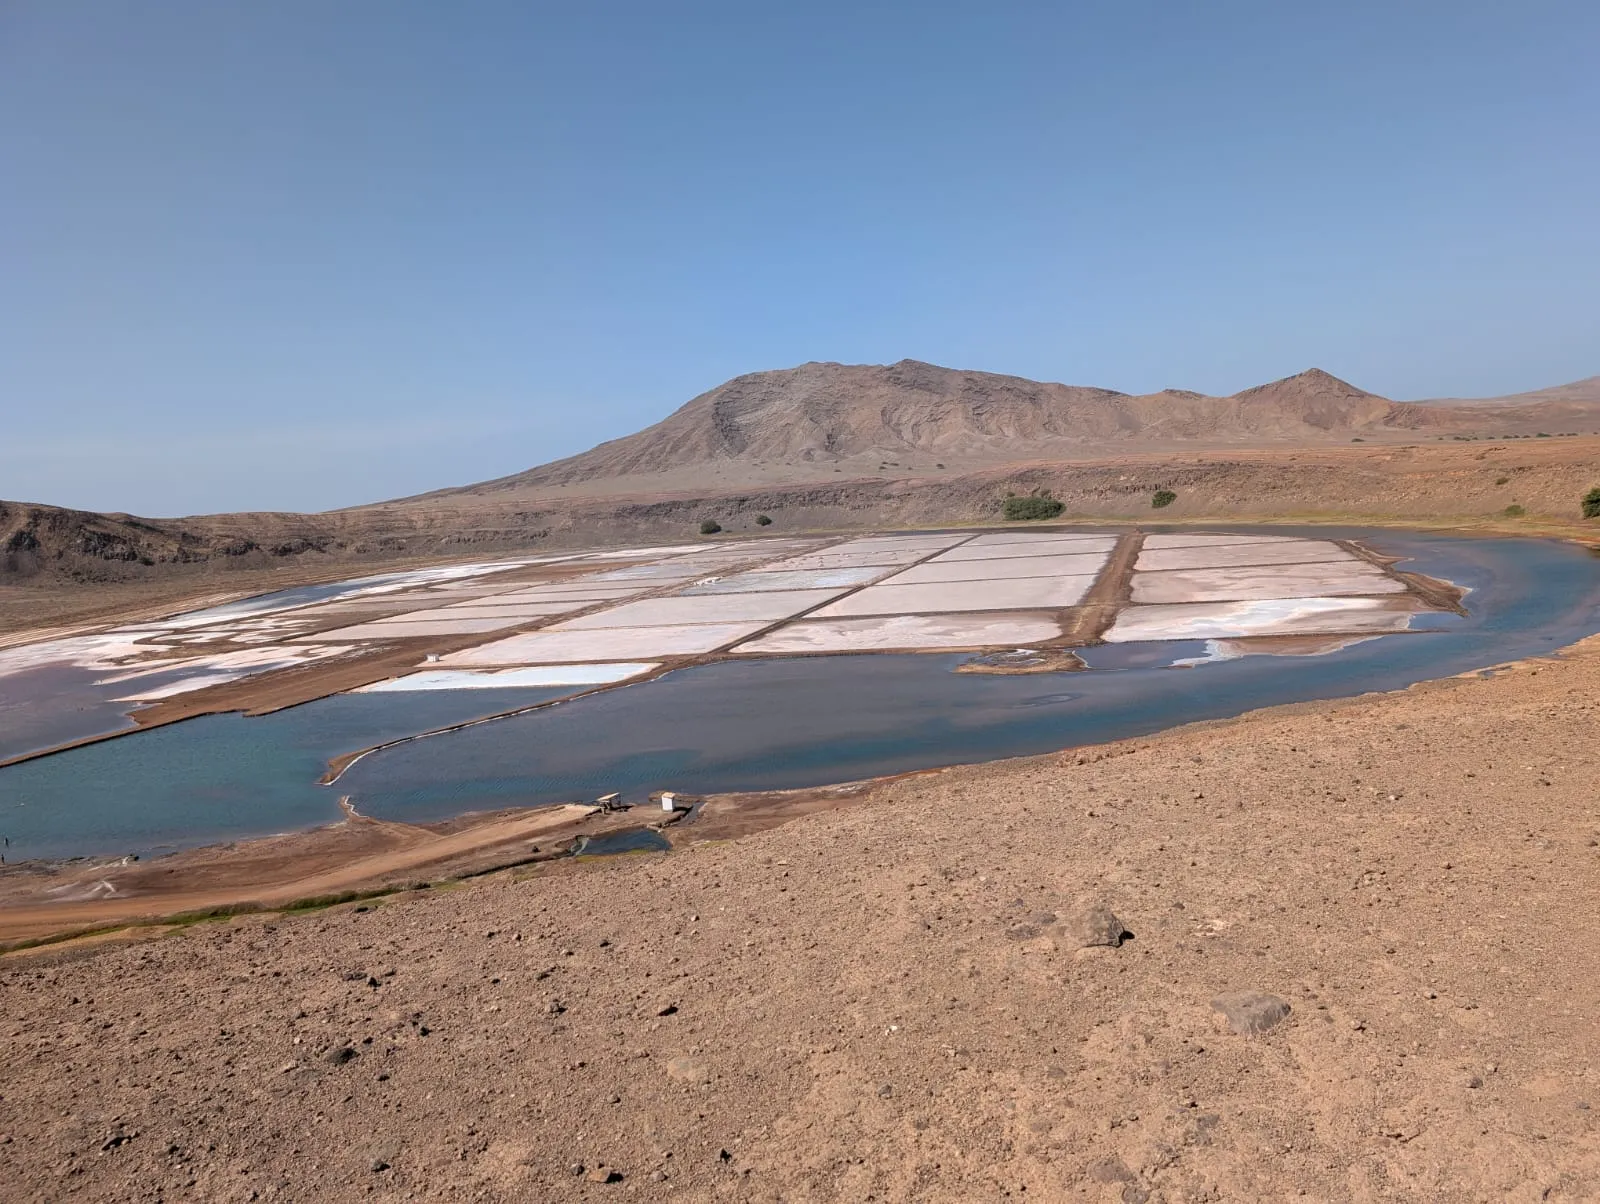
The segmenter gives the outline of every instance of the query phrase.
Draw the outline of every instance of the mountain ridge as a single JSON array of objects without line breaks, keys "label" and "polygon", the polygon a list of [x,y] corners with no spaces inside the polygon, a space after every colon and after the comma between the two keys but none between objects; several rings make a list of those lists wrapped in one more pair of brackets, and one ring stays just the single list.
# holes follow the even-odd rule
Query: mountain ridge
[{"label": "mountain ridge", "polygon": [[1521,427],[1556,422],[1600,428],[1600,377],[1514,398],[1417,402],[1393,401],[1316,368],[1221,397],[1174,388],[1144,395],[942,366],[905,358],[890,365],[852,365],[815,361],[784,369],[744,374],[702,393],[650,427],[517,474],[462,488],[471,492],[572,485],[589,481],[676,472],[708,465],[779,463],[794,465],[866,464],[911,455],[987,460],[1047,456],[1086,447],[1129,447],[1142,441],[1168,445],[1274,443],[1397,434],[1521,434]]}]

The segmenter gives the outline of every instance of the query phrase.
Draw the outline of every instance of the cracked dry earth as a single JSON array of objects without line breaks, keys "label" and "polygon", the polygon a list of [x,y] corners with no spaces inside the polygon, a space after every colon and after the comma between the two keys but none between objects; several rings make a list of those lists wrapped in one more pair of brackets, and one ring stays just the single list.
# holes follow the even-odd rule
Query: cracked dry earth
[{"label": "cracked dry earth", "polygon": [[[41,952],[0,962],[0,1193],[8,1200],[962,1201],[1577,1200],[1600,1196],[1600,1039],[1592,1007],[1600,970],[1597,734],[1600,649],[1593,640],[1567,657],[1384,696],[1288,708],[1113,746],[888,782],[863,803],[732,842],[397,897],[364,909],[235,921],[119,947]],[[1268,991],[1292,1010],[1260,1036],[1236,1036],[1210,1004],[1219,994]],[[1134,936],[1117,947],[1078,948],[1085,914],[1107,905]]]}]

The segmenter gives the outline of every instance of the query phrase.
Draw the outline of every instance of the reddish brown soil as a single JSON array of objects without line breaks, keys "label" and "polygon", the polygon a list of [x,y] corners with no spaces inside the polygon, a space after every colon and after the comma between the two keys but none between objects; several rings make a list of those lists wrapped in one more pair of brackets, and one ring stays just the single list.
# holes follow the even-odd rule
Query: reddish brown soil
[{"label": "reddish brown soil", "polygon": [[[810,1200],[1373,1201],[1584,1200],[1600,1196],[1600,1034],[1588,1005],[1600,976],[1600,819],[1595,810],[1600,645],[1566,657],[1386,695],[1280,709],[1117,746],[906,778],[778,828],[659,854],[504,875],[317,914],[201,925],[148,942],[38,951],[0,961],[0,1179],[10,1200]],[[1210,1000],[1242,989],[1273,992],[1293,1011],[1260,1037],[1228,1032]],[[1078,949],[1073,922],[1092,903],[1110,906],[1135,936],[1117,948]]]}]

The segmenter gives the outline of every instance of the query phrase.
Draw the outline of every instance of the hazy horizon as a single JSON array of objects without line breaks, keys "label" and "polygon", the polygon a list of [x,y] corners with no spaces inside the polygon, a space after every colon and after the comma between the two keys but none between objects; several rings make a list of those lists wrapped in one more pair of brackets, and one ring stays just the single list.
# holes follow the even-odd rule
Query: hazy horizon
[{"label": "hazy horizon", "polygon": [[1577,4],[1349,4],[1333,12],[1246,2],[1175,12],[1077,5],[875,7],[826,3],[774,14],[729,4],[568,9],[486,1],[443,9],[415,2],[221,7],[191,0],[136,7],[95,1],[68,7],[28,1],[0,9],[0,153],[11,177],[0,195],[1,498],[158,516],[249,509],[320,510],[506,475],[637,430],[732,376],[816,360],[885,364],[902,358],[1142,394],[1170,386],[1222,395],[1315,367],[1393,399],[1492,396],[1559,385],[1600,372],[1593,281],[1599,273],[1600,82],[1588,63],[1600,10]]}]

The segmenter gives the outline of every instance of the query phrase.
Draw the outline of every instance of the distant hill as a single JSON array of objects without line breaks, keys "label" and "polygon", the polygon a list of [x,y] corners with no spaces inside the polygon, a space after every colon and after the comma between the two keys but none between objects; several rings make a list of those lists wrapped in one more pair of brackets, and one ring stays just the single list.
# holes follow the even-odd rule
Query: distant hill
[{"label": "distant hill", "polygon": [[1464,398],[1447,398],[1429,399],[1418,404],[1442,407],[1471,408],[1522,409],[1533,406],[1550,407],[1573,407],[1572,413],[1591,416],[1600,409],[1600,374],[1570,383],[1506,396],[1470,399]]},{"label": "distant hill", "polygon": [[1084,449],[1316,442],[1373,436],[1536,433],[1534,428],[1600,430],[1600,378],[1534,394],[1484,401],[1411,403],[1391,401],[1316,369],[1224,397],[1171,389],[1146,396],[945,367],[904,359],[888,366],[821,363],[739,376],[691,400],[659,423],[586,452],[469,489],[473,491],[557,486],[604,479],[675,473],[718,464],[856,465],[911,456],[967,461],[1047,458]]}]

